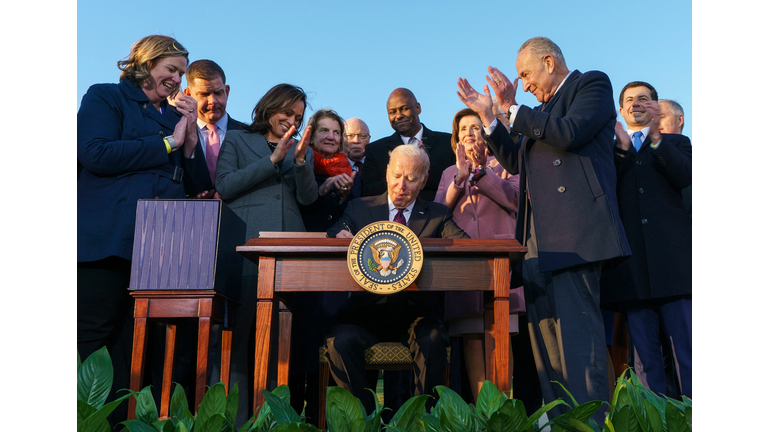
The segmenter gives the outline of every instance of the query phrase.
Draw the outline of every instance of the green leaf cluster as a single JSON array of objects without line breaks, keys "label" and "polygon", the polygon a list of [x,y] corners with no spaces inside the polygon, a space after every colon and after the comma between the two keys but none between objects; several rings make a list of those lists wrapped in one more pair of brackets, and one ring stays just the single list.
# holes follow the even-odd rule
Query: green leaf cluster
[{"label": "green leaf cluster", "polygon": [[628,369],[618,378],[609,416],[606,418],[604,431],[617,432],[625,431],[660,432],[690,432],[692,428],[692,401],[683,395],[682,402],[665,396],[661,397],[643,385],[632,370]]},{"label": "green leaf cluster", "polygon": [[[467,404],[458,394],[443,385],[435,388],[440,397],[430,413],[425,410],[429,395],[414,396],[403,404],[387,425],[382,424],[381,415],[385,408],[379,405],[374,393],[375,409],[367,414],[362,403],[342,387],[328,387],[327,392],[326,418],[329,432],[483,432],[537,432],[549,425],[551,432],[573,431],[590,432],[690,432],[692,428],[692,401],[684,396],[682,401],[659,396],[642,385],[630,368],[618,378],[613,399],[603,425],[598,425],[591,417],[608,402],[592,401],[580,405],[563,386],[572,403],[571,409],[540,426],[540,418],[557,405],[571,406],[560,398],[547,404],[528,417],[521,401],[510,398],[490,381],[485,381],[478,395],[477,405]],[[257,431],[306,432],[320,431],[306,422],[290,405],[290,395],[287,385],[280,386],[271,392],[264,390],[265,403],[242,428],[235,429],[239,392],[236,383],[227,396],[223,383],[216,384],[208,389],[195,416],[190,410],[182,387],[176,384],[171,400],[169,419],[159,420],[156,406],[149,387],[127,394],[105,405],[112,383],[112,363],[105,348],[101,348],[82,363],[78,354],[77,405],[78,431],[109,432],[110,428],[106,418],[123,400],[131,396],[136,398],[135,420],[121,422],[122,429],[131,432],[249,432]]]},{"label": "green leaf cluster", "polygon": [[106,347],[103,347],[91,355],[82,363],[78,352],[77,367],[77,432],[110,432],[110,427],[107,418],[128,395],[123,396],[109,403],[105,404],[108,395],[112,386],[113,378],[113,366]]}]

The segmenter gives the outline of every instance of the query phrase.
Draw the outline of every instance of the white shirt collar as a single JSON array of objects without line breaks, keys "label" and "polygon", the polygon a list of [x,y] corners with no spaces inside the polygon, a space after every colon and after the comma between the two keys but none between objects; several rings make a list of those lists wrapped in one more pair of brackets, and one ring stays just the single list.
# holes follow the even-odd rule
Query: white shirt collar
[{"label": "white shirt collar", "polygon": [[[650,126],[649,126],[639,130],[641,133],[641,140],[643,143],[648,136],[650,128]],[[628,129],[627,132],[630,138],[632,138],[635,132],[637,132],[638,130]]]},{"label": "white shirt collar", "polygon": [[[203,121],[198,117],[197,122],[198,130],[199,134],[198,134],[203,152],[204,155],[207,155],[208,137],[209,135],[207,127],[207,123]],[[221,119],[215,123],[219,130],[219,136],[220,146],[223,142],[227,131],[228,114],[225,112]]]},{"label": "white shirt collar", "polygon": [[[422,124],[421,127],[418,133],[414,136],[417,140],[418,141],[422,141],[422,139],[424,129]],[[411,137],[406,137],[402,135],[400,135],[401,138],[404,144],[408,144],[409,141]]]},{"label": "white shirt collar", "polygon": [[[396,215],[398,209],[394,205],[391,200],[388,193],[387,194],[389,213],[389,220],[393,222]],[[407,224],[410,218],[413,208],[415,204],[416,200],[414,200],[410,205],[403,209],[403,214],[405,218]]]}]

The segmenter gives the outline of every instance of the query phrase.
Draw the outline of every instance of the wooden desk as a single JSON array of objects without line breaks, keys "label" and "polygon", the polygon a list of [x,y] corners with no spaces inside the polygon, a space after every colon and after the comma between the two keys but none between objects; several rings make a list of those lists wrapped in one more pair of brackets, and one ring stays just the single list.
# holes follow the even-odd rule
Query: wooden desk
[{"label": "wooden desk", "polygon": [[[350,239],[260,238],[254,238],[236,250],[258,265],[256,328],[255,343],[254,412],[264,403],[262,390],[266,389],[270,352],[273,346],[271,335],[277,309],[276,294],[290,292],[364,291],[349,274],[346,259]],[[510,263],[516,263],[522,259],[527,249],[514,240],[478,239],[421,239],[425,260],[420,275],[408,289],[414,291],[489,291],[493,293],[493,323],[486,326],[486,331],[493,335],[493,346],[486,346],[487,357],[492,358],[490,379],[501,389],[511,388],[508,373],[509,351],[508,316],[509,312],[509,279]],[[277,385],[288,384],[290,344],[290,314],[283,310],[280,315],[280,336]]]}]

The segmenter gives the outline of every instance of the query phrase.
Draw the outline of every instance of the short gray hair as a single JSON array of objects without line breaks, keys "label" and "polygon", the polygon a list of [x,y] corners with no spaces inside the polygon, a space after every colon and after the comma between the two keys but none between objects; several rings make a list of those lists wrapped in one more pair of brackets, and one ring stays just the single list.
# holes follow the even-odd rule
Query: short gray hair
[{"label": "short gray hair", "polygon": [[404,144],[405,145],[400,145],[390,152],[390,163],[395,156],[398,156],[411,159],[421,160],[420,169],[422,181],[427,177],[430,166],[430,161],[429,157],[425,151],[416,145]]},{"label": "short gray hair", "polygon": [[669,99],[661,99],[657,102],[662,103],[668,103],[675,116],[683,115],[683,123],[680,128],[682,133],[682,131],[684,126],[684,111],[681,105],[677,102],[673,100]]},{"label": "short gray hair", "polygon": [[540,36],[538,37],[530,38],[522,44],[518,51],[518,54],[526,48],[529,48],[531,53],[532,54],[539,58],[543,58],[547,55],[551,55],[557,64],[566,65],[564,57],[560,48],[553,41],[546,37]]}]

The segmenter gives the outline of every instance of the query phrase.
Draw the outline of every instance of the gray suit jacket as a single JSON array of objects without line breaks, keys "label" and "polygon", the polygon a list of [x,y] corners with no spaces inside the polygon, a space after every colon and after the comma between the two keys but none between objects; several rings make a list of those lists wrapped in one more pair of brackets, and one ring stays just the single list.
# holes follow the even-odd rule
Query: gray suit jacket
[{"label": "gray suit jacket", "polygon": [[299,166],[294,163],[294,148],[290,149],[282,163],[278,164],[279,173],[272,164],[269,158],[271,151],[265,139],[261,134],[248,132],[244,130],[232,130],[227,133],[219,154],[215,187],[224,202],[242,219],[246,222],[246,239],[257,237],[259,231],[305,231],[298,204],[309,205],[318,198],[318,189],[313,172],[313,151],[307,146],[304,165]]}]

